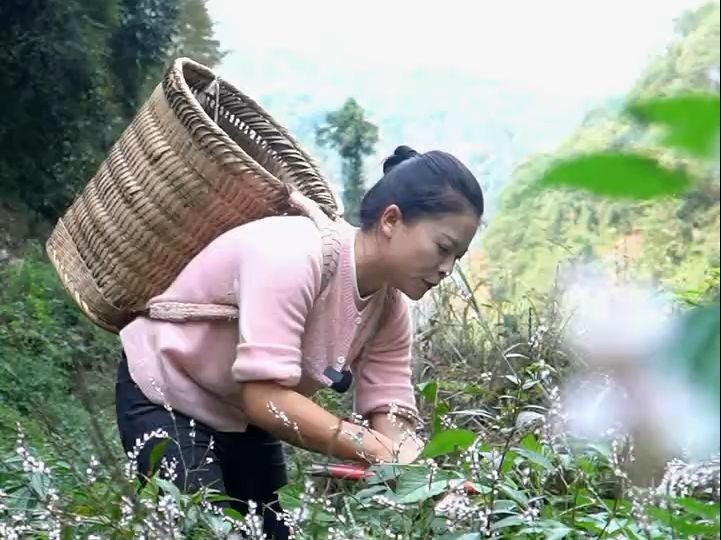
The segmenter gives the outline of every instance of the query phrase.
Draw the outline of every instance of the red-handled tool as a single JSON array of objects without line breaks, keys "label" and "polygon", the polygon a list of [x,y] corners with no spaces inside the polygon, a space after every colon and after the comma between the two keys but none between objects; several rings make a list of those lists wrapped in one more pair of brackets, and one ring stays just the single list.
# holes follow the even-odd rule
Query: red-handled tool
[{"label": "red-handled tool", "polygon": [[363,467],[354,465],[329,463],[328,464],[312,463],[310,469],[310,474],[314,476],[354,480],[358,481],[372,477],[374,474]]}]

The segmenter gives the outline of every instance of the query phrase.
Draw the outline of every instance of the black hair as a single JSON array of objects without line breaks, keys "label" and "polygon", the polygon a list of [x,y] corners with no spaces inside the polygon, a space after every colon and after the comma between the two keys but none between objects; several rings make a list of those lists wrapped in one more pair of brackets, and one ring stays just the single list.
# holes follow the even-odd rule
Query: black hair
[{"label": "black hair", "polygon": [[399,146],[392,155],[385,160],[383,166],[384,176],[367,192],[362,201],[360,210],[361,226],[363,230],[370,230],[375,226],[386,208],[394,204],[400,208],[404,221],[411,222],[423,218],[450,212],[474,211],[479,218],[483,216],[484,208],[484,197],[478,181],[468,168],[455,157],[448,153],[440,151],[432,151],[420,154],[408,146]]}]

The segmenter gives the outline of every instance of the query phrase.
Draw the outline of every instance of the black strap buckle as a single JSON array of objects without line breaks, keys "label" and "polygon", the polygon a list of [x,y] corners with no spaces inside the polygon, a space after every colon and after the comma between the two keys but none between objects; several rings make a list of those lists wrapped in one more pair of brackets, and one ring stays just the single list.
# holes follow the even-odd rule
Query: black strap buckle
[{"label": "black strap buckle", "polygon": [[344,393],[348,391],[352,384],[353,378],[352,372],[347,370],[339,371],[329,367],[324,370],[324,375],[332,381],[331,388],[339,393]]}]

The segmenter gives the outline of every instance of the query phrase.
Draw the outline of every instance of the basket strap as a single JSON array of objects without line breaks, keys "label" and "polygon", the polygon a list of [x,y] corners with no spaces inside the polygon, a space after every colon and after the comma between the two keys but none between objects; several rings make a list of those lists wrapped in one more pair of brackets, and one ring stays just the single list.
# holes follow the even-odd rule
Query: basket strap
[{"label": "basket strap", "polygon": [[[300,211],[314,222],[320,232],[322,243],[322,264],[321,285],[319,296],[324,292],[337,269],[340,253],[341,245],[338,228],[335,222],[324,213],[317,204],[296,190],[292,190],[289,199],[290,204]],[[137,313],[153,319],[175,322],[230,320],[237,319],[239,315],[238,306],[229,304],[210,304],[179,302],[172,302],[150,302],[144,311]]]}]

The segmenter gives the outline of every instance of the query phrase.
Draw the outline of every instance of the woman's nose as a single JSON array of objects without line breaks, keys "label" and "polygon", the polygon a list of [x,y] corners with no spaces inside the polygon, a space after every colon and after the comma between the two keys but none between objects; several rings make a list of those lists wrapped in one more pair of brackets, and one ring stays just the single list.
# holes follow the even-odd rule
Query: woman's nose
[{"label": "woman's nose", "polygon": [[441,279],[448,277],[452,272],[454,268],[455,264],[455,260],[456,259],[452,258],[444,262],[439,269],[439,273],[441,274]]}]

